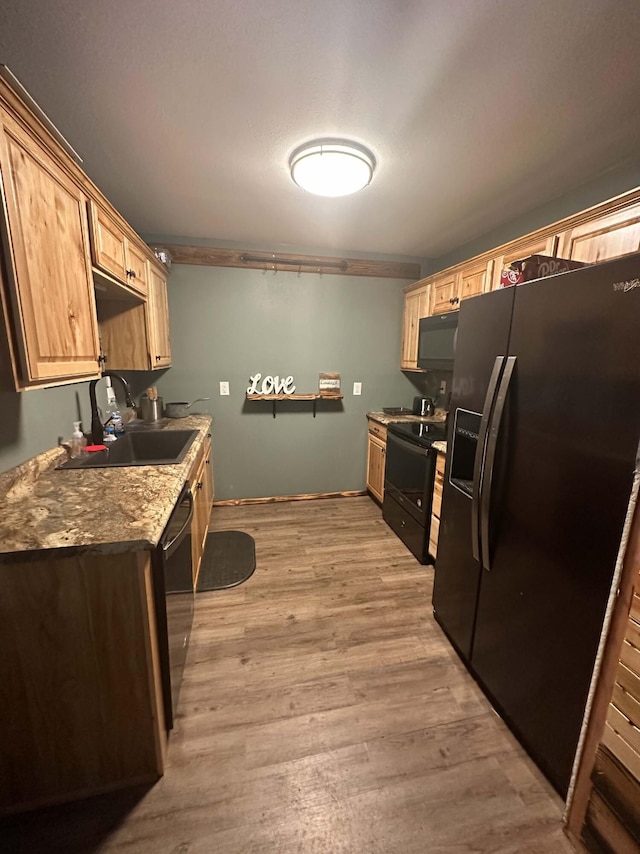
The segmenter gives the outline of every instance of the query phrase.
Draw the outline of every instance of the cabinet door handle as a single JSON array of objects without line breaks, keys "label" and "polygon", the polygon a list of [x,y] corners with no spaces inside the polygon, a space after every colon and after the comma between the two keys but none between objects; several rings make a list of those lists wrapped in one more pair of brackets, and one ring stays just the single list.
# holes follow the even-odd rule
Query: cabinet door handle
[{"label": "cabinet door handle", "polygon": [[453,297],[451,298],[450,298],[449,302],[453,305],[457,304],[459,301],[459,297]]},{"label": "cabinet door handle", "polygon": [[160,361],[162,357],[160,355],[156,355],[155,358],[156,361]]},{"label": "cabinet door handle", "polygon": [[200,481],[197,484],[197,489],[201,490],[203,487],[203,483],[204,482]]},{"label": "cabinet door handle", "polygon": [[127,270],[126,273],[127,277],[134,278],[136,278],[136,274],[134,270]]}]

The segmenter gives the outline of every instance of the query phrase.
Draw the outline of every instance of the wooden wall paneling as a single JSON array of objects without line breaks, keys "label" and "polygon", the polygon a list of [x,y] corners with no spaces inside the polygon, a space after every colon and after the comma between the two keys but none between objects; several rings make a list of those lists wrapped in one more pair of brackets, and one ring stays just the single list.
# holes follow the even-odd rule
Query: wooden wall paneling
[{"label": "wooden wall paneling", "polygon": [[[416,263],[301,255],[297,254],[271,253],[261,253],[236,250],[175,244],[162,244],[170,253],[174,263],[211,266],[236,267],[250,269],[305,272],[351,276],[363,276],[414,280],[420,277],[420,265]],[[258,258],[262,260],[252,260]]]},{"label": "wooden wall paneling", "polygon": [[[609,706],[607,717],[607,724],[637,755],[637,762],[633,763],[637,768],[640,763],[640,729],[612,703]],[[616,755],[616,751],[612,750]]]},{"label": "wooden wall paneling", "polygon": [[640,721],[640,676],[634,673],[620,662],[618,669],[612,696],[612,704],[622,712],[628,720],[634,722],[637,726]]},{"label": "wooden wall paneling", "polygon": [[602,843],[614,854],[638,854],[638,845],[620,823],[616,815],[598,793],[594,793],[589,805],[587,820],[587,827],[595,836],[595,848],[588,844],[588,850],[602,854],[603,850]]},{"label": "wooden wall paneling", "polygon": [[638,812],[638,803],[640,799],[640,784],[602,744],[598,749],[592,776],[594,787],[598,793],[610,806],[627,828],[631,836],[640,840],[640,816]]},{"label": "wooden wall paneling", "polygon": [[617,756],[630,773],[640,779],[640,757],[627,742],[623,740],[607,722],[610,704],[619,674],[620,663],[625,657],[625,637],[632,605],[635,601],[636,587],[640,581],[640,508],[632,503],[633,512],[615,602],[608,627],[597,678],[597,682],[589,711],[581,752],[566,814],[567,831],[573,840],[579,839],[586,819],[587,809],[592,792],[591,778],[597,751],[601,743]]}]

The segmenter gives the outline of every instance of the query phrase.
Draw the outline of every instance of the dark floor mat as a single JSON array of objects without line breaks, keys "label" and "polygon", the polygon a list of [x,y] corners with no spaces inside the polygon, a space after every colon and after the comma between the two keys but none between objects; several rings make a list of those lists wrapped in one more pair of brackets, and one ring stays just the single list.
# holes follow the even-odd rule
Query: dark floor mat
[{"label": "dark floor mat", "polygon": [[201,592],[229,588],[240,584],[245,581],[253,574],[256,564],[254,539],[249,534],[239,531],[222,531],[220,532],[210,532],[207,536],[204,552],[198,578],[197,592]]}]

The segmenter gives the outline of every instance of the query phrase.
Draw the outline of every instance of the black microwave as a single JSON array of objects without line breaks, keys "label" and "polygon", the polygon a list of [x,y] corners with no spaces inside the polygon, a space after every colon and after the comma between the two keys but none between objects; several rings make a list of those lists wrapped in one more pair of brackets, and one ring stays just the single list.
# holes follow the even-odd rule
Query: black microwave
[{"label": "black microwave", "polygon": [[420,318],[419,323],[419,335],[417,364],[419,368],[436,371],[453,371],[459,310],[443,314]]}]

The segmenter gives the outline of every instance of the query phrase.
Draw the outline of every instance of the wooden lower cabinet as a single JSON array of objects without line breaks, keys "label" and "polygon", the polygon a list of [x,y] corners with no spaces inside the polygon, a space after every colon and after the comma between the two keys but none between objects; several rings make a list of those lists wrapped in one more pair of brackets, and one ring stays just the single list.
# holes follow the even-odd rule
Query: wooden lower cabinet
[{"label": "wooden lower cabinet", "polygon": [[214,495],[212,451],[211,446],[211,438],[207,437],[193,467],[192,475],[189,479],[194,499],[194,514],[191,531],[192,539],[192,563],[194,587],[195,589],[205,547]]},{"label": "wooden lower cabinet", "polygon": [[0,564],[0,681],[3,697],[0,709],[0,812],[5,813],[83,797],[132,784],[155,781],[164,771],[166,739],[154,605],[150,551],[115,554],[86,553],[70,557],[53,557],[27,562]]},{"label": "wooden lower cabinet", "polygon": [[432,504],[432,510],[429,539],[429,553],[436,559],[441,513],[441,507],[443,491],[445,466],[446,460],[444,455],[439,453],[437,457]]},{"label": "wooden lower cabinet", "polygon": [[384,492],[384,482],[386,458],[386,438],[387,432],[386,427],[370,419],[369,420],[367,463],[367,479],[366,486],[369,491],[379,502],[383,502]]}]

